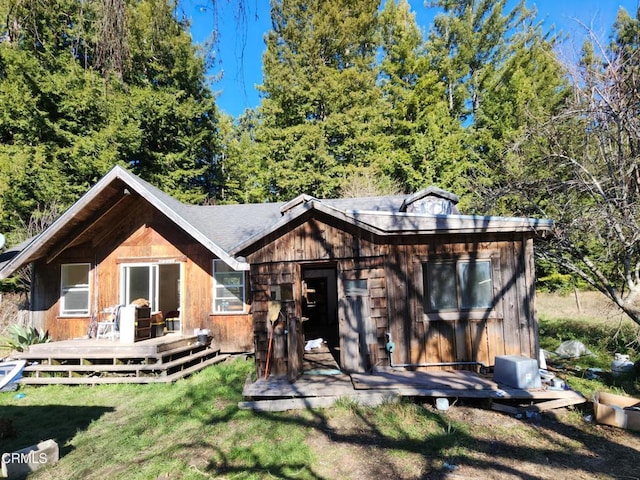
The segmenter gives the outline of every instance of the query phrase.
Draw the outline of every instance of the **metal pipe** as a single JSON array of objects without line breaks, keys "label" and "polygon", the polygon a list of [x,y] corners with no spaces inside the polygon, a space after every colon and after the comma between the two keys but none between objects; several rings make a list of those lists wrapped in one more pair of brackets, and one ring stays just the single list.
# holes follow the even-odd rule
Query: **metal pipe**
[{"label": "metal pipe", "polygon": [[395,348],[395,345],[392,341],[390,332],[386,332],[385,335],[387,338],[387,343],[385,347],[389,355],[390,365],[393,368],[420,367],[452,366],[456,366],[479,365],[483,369],[487,369],[486,365],[478,361],[465,361],[443,362],[408,363],[395,364],[393,361],[393,352]]}]

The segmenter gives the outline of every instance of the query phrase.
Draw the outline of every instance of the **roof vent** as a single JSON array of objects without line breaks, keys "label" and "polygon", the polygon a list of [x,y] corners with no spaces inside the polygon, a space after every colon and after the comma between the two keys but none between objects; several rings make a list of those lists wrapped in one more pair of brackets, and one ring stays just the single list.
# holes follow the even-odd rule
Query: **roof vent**
[{"label": "roof vent", "polygon": [[458,196],[434,186],[430,186],[407,197],[400,208],[401,212],[426,214],[431,215],[459,215],[460,213],[457,207],[459,200]]},{"label": "roof vent", "polygon": [[280,214],[284,215],[295,208],[301,205],[308,203],[309,201],[316,200],[315,198],[309,195],[305,194],[301,194],[284,204],[280,209]]}]

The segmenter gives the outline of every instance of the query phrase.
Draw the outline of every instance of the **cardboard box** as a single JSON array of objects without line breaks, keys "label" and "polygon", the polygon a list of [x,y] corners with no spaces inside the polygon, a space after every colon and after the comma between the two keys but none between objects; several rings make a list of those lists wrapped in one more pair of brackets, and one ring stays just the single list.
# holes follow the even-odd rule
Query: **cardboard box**
[{"label": "cardboard box", "polygon": [[595,420],[599,423],[636,431],[640,431],[640,400],[636,398],[623,396],[602,392],[597,392],[594,396],[594,408]]},{"label": "cardboard box", "polygon": [[493,377],[496,382],[502,384],[515,388],[522,389],[541,388],[541,380],[537,360],[523,356],[513,355],[495,356],[494,374]]}]

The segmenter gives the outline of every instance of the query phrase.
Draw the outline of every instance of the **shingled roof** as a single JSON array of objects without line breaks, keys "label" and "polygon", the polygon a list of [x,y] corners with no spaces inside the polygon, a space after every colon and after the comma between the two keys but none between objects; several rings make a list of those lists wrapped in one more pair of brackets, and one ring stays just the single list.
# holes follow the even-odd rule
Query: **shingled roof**
[{"label": "shingled roof", "polygon": [[248,266],[243,259],[235,257],[271,233],[283,228],[306,212],[314,211],[331,216],[382,236],[419,233],[426,234],[446,231],[463,233],[497,231],[547,230],[551,225],[551,221],[518,218],[486,217],[424,213],[423,209],[408,208],[412,202],[424,201],[425,197],[433,195],[451,202],[455,212],[456,195],[431,187],[411,195],[404,195],[335,199],[317,199],[308,195],[302,195],[288,202],[201,206],[184,204],[120,166],[115,166],[45,231],[21,245],[6,249],[0,256],[0,279],[6,278],[25,265],[48,254],[50,248],[72,234],[81,222],[104,209],[105,203],[118,201],[118,197],[131,191],[137,193],[215,255],[236,270],[247,270]]}]

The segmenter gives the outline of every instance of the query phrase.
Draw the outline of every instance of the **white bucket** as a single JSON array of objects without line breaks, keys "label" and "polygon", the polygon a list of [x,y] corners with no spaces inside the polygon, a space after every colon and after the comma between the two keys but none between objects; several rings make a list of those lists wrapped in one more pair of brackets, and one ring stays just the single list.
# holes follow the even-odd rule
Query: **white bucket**
[{"label": "white bucket", "polygon": [[437,398],[436,401],[436,406],[437,410],[441,411],[445,411],[449,409],[449,402],[447,398]]}]

